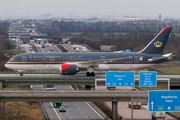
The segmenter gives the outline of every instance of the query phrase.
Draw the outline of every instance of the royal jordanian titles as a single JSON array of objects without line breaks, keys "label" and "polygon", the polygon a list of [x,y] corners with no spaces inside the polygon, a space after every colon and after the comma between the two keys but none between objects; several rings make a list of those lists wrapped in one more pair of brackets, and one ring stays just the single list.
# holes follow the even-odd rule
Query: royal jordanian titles
[{"label": "royal jordanian titles", "polygon": [[102,52],[80,53],[29,53],[21,54],[11,58],[5,65],[5,67],[12,69],[14,69],[20,71],[20,75],[23,76],[23,71],[26,70],[57,70],[63,75],[72,75],[82,70],[87,70],[86,76],[91,76],[96,76],[95,75],[94,71],[103,70],[130,70],[149,66],[168,61],[172,56],[172,53],[170,53],[162,55],[164,49],[170,33],[173,26],[169,26],[164,28],[145,48],[138,52],[128,52],[130,53],[118,51],[120,52]]}]

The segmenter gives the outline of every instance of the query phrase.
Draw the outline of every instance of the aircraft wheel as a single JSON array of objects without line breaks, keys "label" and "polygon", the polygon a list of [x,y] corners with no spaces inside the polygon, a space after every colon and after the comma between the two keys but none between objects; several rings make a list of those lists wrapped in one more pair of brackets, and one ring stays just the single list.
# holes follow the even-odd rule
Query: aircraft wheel
[{"label": "aircraft wheel", "polygon": [[23,76],[23,73],[20,73],[20,76]]},{"label": "aircraft wheel", "polygon": [[91,75],[88,71],[86,74],[86,76],[90,76]]},{"label": "aircraft wheel", "polygon": [[95,76],[95,73],[93,72],[91,72],[91,76]]}]

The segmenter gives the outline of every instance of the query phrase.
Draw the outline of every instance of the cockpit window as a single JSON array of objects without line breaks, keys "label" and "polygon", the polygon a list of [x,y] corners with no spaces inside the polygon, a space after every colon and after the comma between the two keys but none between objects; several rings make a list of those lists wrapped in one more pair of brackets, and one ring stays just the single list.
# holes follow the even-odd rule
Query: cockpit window
[{"label": "cockpit window", "polygon": [[16,58],[12,58],[8,61],[14,61],[15,59]]}]

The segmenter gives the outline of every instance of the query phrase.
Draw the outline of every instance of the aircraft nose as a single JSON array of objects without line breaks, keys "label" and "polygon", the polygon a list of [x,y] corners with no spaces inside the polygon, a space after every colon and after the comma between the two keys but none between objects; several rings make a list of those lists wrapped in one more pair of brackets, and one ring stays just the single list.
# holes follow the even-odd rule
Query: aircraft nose
[{"label": "aircraft nose", "polygon": [[7,64],[5,64],[5,67],[8,68],[10,66]]}]

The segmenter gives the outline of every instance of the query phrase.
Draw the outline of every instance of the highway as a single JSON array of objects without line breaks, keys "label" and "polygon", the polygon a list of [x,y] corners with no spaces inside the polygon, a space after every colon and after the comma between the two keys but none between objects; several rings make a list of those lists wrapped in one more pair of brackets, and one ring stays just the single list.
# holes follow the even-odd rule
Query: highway
[{"label": "highway", "polygon": [[[51,102],[42,102],[42,104],[45,110],[47,115],[50,120],[61,120],[58,114],[54,108],[53,110],[53,106]],[[43,85],[33,85],[33,90],[43,90]],[[27,53],[29,52],[28,49],[30,45],[28,44],[21,44],[21,47],[23,47]],[[40,52],[44,51],[40,49],[42,48],[40,47],[36,49],[38,49],[42,51]]]},{"label": "highway", "polygon": [[[68,50],[68,52],[76,52],[74,48],[74,47],[79,48],[79,52],[82,52],[82,47],[84,47],[84,46],[73,44],[75,45],[65,44],[61,44],[64,48]],[[91,51],[87,49],[87,52],[89,52]]]},{"label": "highway", "polygon": [[[74,47],[71,46],[73,45],[65,44],[60,44],[67,50],[69,51],[67,52],[75,52]],[[80,50],[81,50],[81,49],[80,48]]]},{"label": "highway", "polygon": [[[151,112],[148,111],[148,105],[143,105],[142,104],[141,109],[133,109],[133,119],[136,120],[151,120]],[[118,102],[118,114],[120,115],[127,120],[131,120],[131,108],[128,107],[128,102]],[[118,87],[117,86],[116,91],[132,91],[132,88],[137,90],[134,91],[138,91],[139,90],[133,87]],[[98,85],[97,90],[107,90],[107,88],[103,86],[99,86]],[[169,120],[176,120],[170,116],[166,114],[166,119]],[[111,109],[112,103],[113,102],[105,102],[107,106],[108,105]],[[112,89],[111,91],[113,91]]]},{"label": "highway", "polygon": [[[63,120],[70,120],[74,119],[79,120],[90,120],[88,119],[97,120],[103,120],[102,116],[97,113],[88,103],[89,102],[64,102],[65,108],[66,108],[66,112],[64,113],[59,113],[58,108],[53,108],[52,106],[52,102],[43,102],[43,104],[45,107],[45,109],[50,119],[50,120],[54,120],[58,119]],[[56,46],[52,46],[44,48],[41,48],[41,46],[36,44],[36,48],[39,49],[41,49],[42,52],[61,52]],[[55,85],[56,89],[59,90],[73,90],[73,88],[71,86],[67,85]],[[50,51],[50,48],[53,48],[54,51]],[[38,87],[37,89],[39,89]],[[55,113],[56,115],[54,115]],[[56,118],[54,117],[56,116]]]}]

